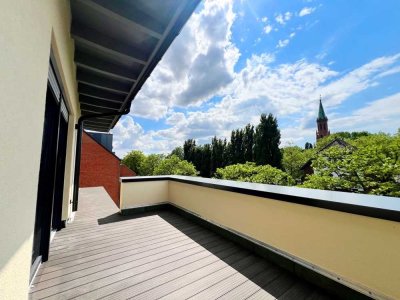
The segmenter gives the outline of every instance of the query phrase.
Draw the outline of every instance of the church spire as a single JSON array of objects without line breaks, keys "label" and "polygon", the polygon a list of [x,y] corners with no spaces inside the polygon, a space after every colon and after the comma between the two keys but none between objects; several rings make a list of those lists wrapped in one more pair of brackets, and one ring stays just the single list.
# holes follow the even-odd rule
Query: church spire
[{"label": "church spire", "polygon": [[324,111],[324,108],[323,108],[321,95],[320,94],[319,108],[317,120],[317,127],[316,138],[317,140],[326,136],[330,136],[330,132],[328,128],[328,119]]},{"label": "church spire", "polygon": [[328,120],[328,119],[324,111],[324,107],[323,109],[321,94],[320,96],[319,109],[317,121],[320,120]]}]

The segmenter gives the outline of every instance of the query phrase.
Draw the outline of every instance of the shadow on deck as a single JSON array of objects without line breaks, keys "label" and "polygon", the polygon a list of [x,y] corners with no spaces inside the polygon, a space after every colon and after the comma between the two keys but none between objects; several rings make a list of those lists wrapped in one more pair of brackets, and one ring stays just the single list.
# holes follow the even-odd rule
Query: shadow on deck
[{"label": "shadow on deck", "polygon": [[76,214],[75,221],[57,234],[52,243],[49,261],[42,265],[31,289],[30,299],[69,299],[73,298],[88,299],[104,298],[109,299],[185,299],[189,298],[208,299],[329,299],[322,291],[211,231],[200,226],[170,211],[162,211],[131,216],[121,216],[114,204],[103,188],[90,188],[81,190],[80,209]]}]

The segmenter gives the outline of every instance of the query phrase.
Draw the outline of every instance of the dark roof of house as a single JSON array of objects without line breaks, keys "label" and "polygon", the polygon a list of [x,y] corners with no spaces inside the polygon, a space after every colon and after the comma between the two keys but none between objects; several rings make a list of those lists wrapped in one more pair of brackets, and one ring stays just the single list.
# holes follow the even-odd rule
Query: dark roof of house
[{"label": "dark roof of house", "polygon": [[[77,68],[76,75],[78,86],[79,99],[82,116],[105,113],[122,112],[129,108],[133,100],[140,89],[193,12],[200,0],[170,0],[166,1],[152,0],[137,0],[133,1],[123,0],[114,1],[104,0],[71,0],[71,35],[74,40],[75,46],[74,60]],[[120,116],[101,116],[84,121],[84,128],[95,131],[107,132],[115,126]]]},{"label": "dark roof of house", "polygon": [[[330,142],[319,150],[318,150],[316,154],[318,154],[323,151],[329,148],[334,146],[345,147],[352,147],[352,146],[343,140],[339,138],[336,138]],[[307,167],[311,165],[313,158],[310,159],[299,169],[303,170]]]}]

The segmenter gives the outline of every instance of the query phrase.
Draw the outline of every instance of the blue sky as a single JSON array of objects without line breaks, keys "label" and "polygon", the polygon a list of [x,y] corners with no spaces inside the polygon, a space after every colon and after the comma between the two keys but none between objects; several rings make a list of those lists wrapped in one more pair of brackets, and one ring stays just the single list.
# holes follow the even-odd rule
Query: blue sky
[{"label": "blue sky", "polygon": [[292,0],[214,0],[201,3],[134,100],[129,115],[123,117],[113,130],[114,136],[114,150],[121,157],[130,150],[137,149],[149,153],[167,153],[177,146],[181,146],[186,138],[195,138],[199,144],[210,142],[212,136],[229,137],[230,131],[250,123],[256,124],[261,113],[272,113],[277,117],[282,137],[282,146],[292,144],[304,146],[305,142],[314,142],[319,95],[321,93],[331,132],[365,130],[373,132],[383,131],[393,133],[400,127],[400,22],[398,16],[400,1],[396,0],[379,1],[375,0],[354,1]]}]

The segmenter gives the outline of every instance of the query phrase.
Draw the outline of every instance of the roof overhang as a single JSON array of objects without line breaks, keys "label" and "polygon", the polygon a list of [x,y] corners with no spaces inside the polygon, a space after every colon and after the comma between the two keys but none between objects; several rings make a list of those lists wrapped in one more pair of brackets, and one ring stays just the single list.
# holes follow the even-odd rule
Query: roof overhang
[{"label": "roof overhang", "polygon": [[[75,54],[74,58],[77,68],[76,74],[81,112],[83,116],[88,115],[123,111],[130,105],[142,86],[193,12],[201,0],[120,0],[116,1],[102,0],[71,0],[71,11],[72,15],[71,34],[75,42]],[[84,121],[84,129],[107,132],[114,127],[120,116],[101,116]]]}]

